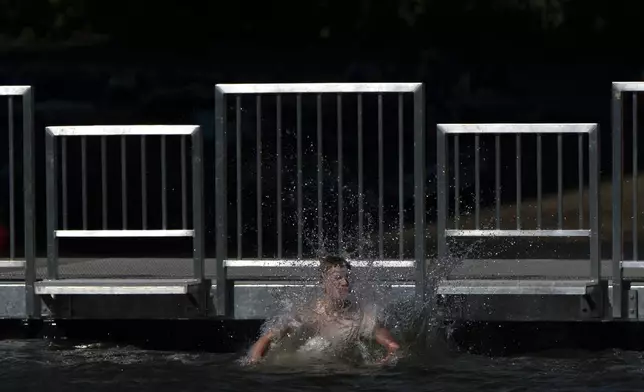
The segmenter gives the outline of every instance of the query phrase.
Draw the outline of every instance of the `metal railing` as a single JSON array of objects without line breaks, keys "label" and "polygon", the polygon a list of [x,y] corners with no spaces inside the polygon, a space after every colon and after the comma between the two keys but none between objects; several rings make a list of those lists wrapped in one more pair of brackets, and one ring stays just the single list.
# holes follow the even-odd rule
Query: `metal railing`
[{"label": "metal railing", "polygon": [[[223,315],[229,303],[229,282],[227,276],[227,266],[264,266],[264,228],[263,213],[267,193],[262,187],[262,176],[270,169],[263,160],[263,143],[267,140],[262,118],[270,113],[276,117],[275,137],[274,160],[275,168],[268,173],[274,179],[275,215],[274,235],[276,260],[272,260],[270,266],[307,265],[304,252],[305,222],[303,188],[310,178],[304,178],[303,167],[307,154],[303,151],[304,131],[314,127],[316,151],[309,154],[316,157],[316,213],[314,230],[319,248],[325,241],[325,179],[325,161],[330,161],[324,148],[324,136],[330,131],[337,137],[333,151],[336,155],[334,186],[337,190],[335,205],[337,212],[334,224],[337,228],[337,243],[340,248],[345,240],[347,197],[344,193],[347,183],[345,175],[346,157],[343,134],[347,125],[344,120],[348,114],[356,114],[355,123],[349,125],[357,134],[357,147],[354,151],[357,156],[357,259],[366,257],[361,242],[366,234],[365,192],[365,167],[369,169],[371,163],[365,161],[364,143],[370,130],[364,119],[365,94],[377,94],[374,132],[377,139],[377,162],[373,165],[377,173],[377,214],[378,247],[373,258],[383,261],[385,255],[384,150],[386,137],[383,116],[383,95],[397,94],[398,110],[394,121],[397,126],[398,159],[396,163],[398,176],[398,259],[384,264],[416,267],[417,294],[423,295],[425,283],[426,250],[425,237],[425,199],[426,161],[423,84],[419,83],[304,83],[300,84],[222,84],[215,87],[215,178],[217,257],[217,310]],[[243,232],[245,225],[242,208],[244,193],[243,184],[242,127],[242,111],[255,113],[255,166],[249,170],[256,170],[255,196],[257,247],[257,260],[241,260],[244,251]],[[297,228],[297,251],[295,260],[284,260],[284,199],[288,196],[284,179],[286,167],[283,140],[287,132],[285,106],[286,96],[295,95],[295,154],[296,178],[290,192],[294,193],[295,217]],[[414,261],[404,260],[404,192],[405,156],[403,149],[405,130],[409,128],[403,120],[405,94],[411,94],[413,98],[414,235]],[[228,173],[229,167],[227,135],[229,131],[228,114],[231,104],[226,100],[229,95],[235,96],[234,114],[235,121],[236,151],[235,157],[237,261],[229,259],[228,212]],[[304,126],[303,99],[304,95],[315,95],[315,125]],[[323,122],[323,95],[336,95],[331,106],[335,108],[333,125]],[[242,98],[248,95],[257,96],[250,110],[242,108]],[[356,97],[355,106],[347,111],[344,106],[352,97]],[[266,102],[265,95],[271,95],[275,100],[268,110]]]},{"label": "metal railing", "polygon": [[[613,179],[612,188],[612,207],[613,211],[612,224],[612,238],[613,308],[613,318],[619,318],[623,317],[624,296],[629,288],[629,283],[624,281],[623,268],[632,265],[636,267],[644,261],[640,258],[639,247],[639,223],[638,216],[641,212],[638,202],[639,151],[638,132],[638,98],[637,93],[644,91],[644,82],[613,82],[612,87],[612,103],[611,110],[612,132],[612,175]],[[625,168],[624,161],[628,154],[623,151],[627,134],[624,130],[625,93],[631,93],[631,157],[631,183],[632,187],[631,202],[631,235],[632,247],[630,260],[626,260],[624,245],[625,238],[623,222],[624,208],[624,200]]]},{"label": "metal railing", "polygon": [[[595,282],[599,282],[601,265],[600,261],[599,168],[599,155],[598,126],[594,124],[439,124],[437,139],[438,174],[437,178],[438,200],[438,259],[449,257],[447,238],[538,237],[587,237],[590,241],[590,277]],[[577,229],[564,229],[563,162],[563,134],[578,134],[578,204],[579,220]],[[459,172],[459,138],[463,135],[474,135],[474,162],[474,229],[470,230],[462,229],[459,224],[461,215],[460,206],[461,202]],[[537,189],[536,212],[536,229],[525,229],[521,214],[522,198],[522,137],[530,134],[536,136],[536,185]],[[495,160],[495,213],[493,229],[482,229],[480,216],[481,212],[481,179],[480,138],[485,135],[495,135]],[[516,226],[510,229],[501,228],[502,183],[501,174],[501,137],[514,136],[515,142],[516,210],[515,214]],[[557,136],[556,158],[557,162],[557,217],[556,228],[543,228],[543,144],[542,137],[547,134]],[[448,228],[449,197],[448,168],[448,135],[454,135],[454,228]],[[588,226],[584,228],[583,207],[584,167],[583,134],[588,134],[588,189],[589,217]]]},{"label": "metal railing", "polygon": [[[60,238],[154,238],[193,237],[193,275],[195,279],[204,279],[204,218],[203,181],[203,157],[202,132],[198,126],[156,125],[143,125],[139,126],[105,126],[47,127],[46,131],[47,233],[48,279],[59,279],[58,242]],[[168,216],[167,151],[167,140],[171,137],[180,137],[181,195],[181,229],[169,228]],[[68,152],[67,139],[71,138],[80,138],[82,225],[81,229],[69,229],[68,210],[69,206],[68,181]],[[161,199],[161,229],[149,229],[148,192],[146,179],[148,175],[147,139],[154,136],[160,137],[160,166],[156,161],[152,168],[160,170],[161,182],[159,192]],[[120,171],[121,227],[117,229],[110,228],[108,219],[112,216],[108,208],[108,168],[107,137],[120,137]],[[140,139],[140,214],[140,229],[131,229],[128,207],[128,184],[127,177],[133,175],[128,170],[128,163],[126,151],[127,140],[136,136]],[[101,210],[100,229],[89,229],[88,204],[90,198],[88,194],[88,138],[100,138],[100,151],[91,151],[100,157]],[[192,178],[192,229],[188,228],[188,213],[186,147],[186,140],[189,136],[191,140]],[[57,142],[61,138],[60,157],[58,153]],[[62,197],[61,209],[59,210],[59,192]],[[59,188],[59,170],[63,186]],[[59,225],[59,215],[62,215],[62,229]]]},{"label": "metal railing", "polygon": [[[36,280],[35,231],[35,170],[33,116],[33,90],[31,86],[0,86],[0,96],[7,96],[7,150],[8,160],[8,223],[9,237],[8,242],[9,256],[8,260],[0,260],[0,266],[25,266],[25,280],[26,312],[28,317],[40,317],[40,302],[35,295],[34,285]],[[15,111],[14,97],[22,97],[22,192],[24,223],[24,233],[22,255],[22,260],[18,259],[17,254],[19,250],[17,245],[16,212],[20,210],[16,204],[16,196],[20,194],[16,186],[17,162],[15,146],[16,136]]]}]

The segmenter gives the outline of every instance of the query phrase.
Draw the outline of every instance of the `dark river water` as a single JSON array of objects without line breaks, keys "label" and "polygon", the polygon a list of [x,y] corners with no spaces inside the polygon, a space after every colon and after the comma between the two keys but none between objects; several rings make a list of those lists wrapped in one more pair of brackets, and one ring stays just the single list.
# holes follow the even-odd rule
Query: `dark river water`
[{"label": "dark river water", "polygon": [[322,364],[263,364],[253,367],[244,366],[239,362],[240,354],[224,354],[193,352],[151,351],[125,346],[54,344],[44,340],[0,340],[0,391],[66,391],[154,392],[173,391],[291,391],[314,390],[347,391],[468,391],[477,390],[500,391],[641,391],[644,386],[644,362],[642,353],[612,350],[597,352],[572,351],[543,353],[536,355],[495,358],[447,351],[432,352],[403,359],[389,367]]}]

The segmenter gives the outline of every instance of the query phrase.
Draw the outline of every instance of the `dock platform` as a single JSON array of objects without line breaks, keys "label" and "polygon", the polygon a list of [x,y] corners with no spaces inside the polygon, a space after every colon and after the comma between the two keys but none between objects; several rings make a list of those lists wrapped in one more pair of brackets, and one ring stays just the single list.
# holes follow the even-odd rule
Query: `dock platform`
[{"label": "dock platform", "polygon": [[[144,314],[149,318],[196,318],[221,319],[216,310],[216,259],[205,258],[206,284],[190,277],[192,258],[113,258],[107,259],[61,258],[59,268],[61,279],[47,280],[46,259],[38,259],[36,293],[43,302],[41,316],[45,318],[74,319],[100,318],[139,319]],[[610,321],[612,284],[608,283],[605,291],[589,277],[588,260],[481,260],[465,259],[455,264],[449,273],[428,290],[434,311],[449,320],[488,321]],[[260,320],[276,315],[278,298],[291,298],[319,289],[316,284],[316,268],[285,266],[267,260],[264,266],[250,267],[252,260],[235,265],[237,260],[231,260],[227,276],[231,283],[232,312],[226,318],[237,320]],[[382,306],[410,305],[415,299],[414,261],[398,262],[392,261],[387,265],[354,267],[357,279],[368,279],[368,284],[377,285]],[[0,319],[27,319],[24,291],[24,271],[19,268],[2,268],[0,273]],[[636,282],[644,280],[644,269],[631,264],[624,278],[632,281],[631,292],[644,296],[644,285],[638,286]],[[644,317],[644,305],[633,299],[634,312],[626,320],[638,320]],[[602,263],[602,275],[611,280],[611,261],[606,259]],[[168,312],[168,305],[175,311]],[[74,311],[69,307],[73,301]]]},{"label": "dock platform", "polygon": [[[262,320],[276,314],[286,298],[303,298],[319,289],[316,256],[321,251],[348,255],[358,284],[377,289],[377,303],[395,314],[414,306],[444,321],[487,322],[628,322],[644,320],[644,263],[638,253],[641,193],[637,166],[627,182],[622,150],[629,142],[623,124],[624,97],[644,89],[644,83],[615,83],[612,87],[612,177],[609,189],[601,182],[600,129],[597,123],[565,123],[427,124],[425,93],[423,83],[346,83],[218,84],[214,93],[213,157],[204,145],[204,127],[197,125],[129,125],[57,126],[34,130],[34,98],[31,86],[0,86],[0,96],[22,100],[22,124],[8,123],[9,140],[23,139],[9,150],[8,197],[0,199],[7,212],[8,256],[0,256],[0,319],[29,320]],[[167,245],[181,240],[186,248],[170,250],[189,257],[110,257],[67,258],[66,254],[84,254],[112,241],[145,241],[149,253],[133,245],[138,254],[164,254],[147,240]],[[496,241],[495,250],[514,246],[510,259],[470,251],[471,258],[457,258],[453,243],[470,240],[481,243]],[[36,184],[35,139],[45,144],[44,184]],[[533,253],[542,239],[575,244],[575,256],[563,259],[564,249],[545,246]],[[520,241],[528,241],[532,259],[518,254]],[[74,253],[74,243],[83,242],[83,250]],[[38,196],[45,207],[36,211]],[[634,211],[628,223],[621,219]]]}]

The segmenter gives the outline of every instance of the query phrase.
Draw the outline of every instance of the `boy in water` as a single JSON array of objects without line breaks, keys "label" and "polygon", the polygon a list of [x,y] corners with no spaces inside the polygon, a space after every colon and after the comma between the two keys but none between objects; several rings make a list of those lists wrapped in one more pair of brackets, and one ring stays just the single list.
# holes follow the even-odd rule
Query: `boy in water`
[{"label": "boy in water", "polygon": [[400,347],[386,328],[379,324],[374,313],[363,309],[355,302],[348,298],[351,291],[349,275],[351,265],[343,258],[335,256],[327,256],[320,261],[320,268],[322,275],[324,294],[309,307],[298,312],[290,319],[272,327],[251,347],[248,358],[251,363],[259,361],[266,353],[271,345],[285,337],[289,337],[294,334],[307,336],[304,349],[308,351],[331,350],[331,352],[340,353],[361,339],[372,339],[387,349],[387,354],[383,361],[390,360]]}]

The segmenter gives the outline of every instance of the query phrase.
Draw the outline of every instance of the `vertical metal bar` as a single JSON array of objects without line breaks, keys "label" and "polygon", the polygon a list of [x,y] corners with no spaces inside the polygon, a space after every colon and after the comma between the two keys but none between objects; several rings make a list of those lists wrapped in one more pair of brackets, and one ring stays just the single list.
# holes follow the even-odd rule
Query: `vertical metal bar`
[{"label": "vertical metal bar", "polygon": [[262,172],[261,168],[262,156],[262,139],[261,116],[261,95],[257,95],[256,100],[256,174],[256,202],[257,224],[257,255],[258,259],[261,259],[263,255],[263,251],[262,247],[263,243],[262,203]]},{"label": "vertical metal bar", "polygon": [[358,246],[357,244],[358,251],[358,255],[361,259],[363,256],[363,243],[362,245],[364,234],[364,212],[363,205],[364,201],[363,188],[363,112],[363,105],[362,94],[358,94],[357,101],[357,113],[358,131],[357,139],[358,147]]},{"label": "vertical metal bar", "polygon": [[[23,191],[24,213],[24,238],[25,278],[26,312],[29,318],[39,318],[41,315],[41,299],[35,294],[36,271],[36,235],[35,231],[36,217],[35,190],[36,192],[34,139],[33,120],[33,89],[29,88],[23,95]],[[57,200],[54,195],[50,195],[54,198],[54,213],[57,213]],[[55,259],[57,264],[57,253],[55,253]]]},{"label": "vertical metal bar", "polygon": [[343,163],[343,138],[342,95],[338,93],[336,102],[337,106],[337,142],[338,164],[338,190],[337,194],[338,198],[338,245],[339,249],[343,249],[343,220],[344,216],[343,212],[343,170],[344,172]]},{"label": "vertical metal bar", "polygon": [[632,192],[632,230],[633,252],[633,261],[639,261],[638,249],[639,235],[638,216],[640,212],[638,208],[638,127],[637,96],[637,92],[633,92],[632,107],[633,124],[632,137],[633,137],[632,144],[632,181],[633,185]]},{"label": "vertical metal bar", "polygon": [[283,255],[283,231],[282,208],[282,132],[282,105],[281,96],[279,93],[276,98],[277,136],[276,135],[277,153],[277,167],[276,171],[277,185],[277,195],[276,199],[277,207],[277,216],[276,220],[277,224],[277,255],[278,259],[282,259]]},{"label": "vertical metal bar", "polygon": [[590,259],[591,279],[596,283],[600,283],[601,273],[601,264],[600,213],[599,208],[600,202],[599,181],[600,175],[598,129],[597,125],[589,134],[589,144],[588,148],[589,158],[589,199],[590,221]]},{"label": "vertical metal bar", "polygon": [[83,230],[88,230],[88,209],[87,186],[87,140],[86,136],[81,136],[81,167],[82,175],[81,179],[82,183],[82,224]]},{"label": "vertical metal bar", "polygon": [[61,157],[61,161],[62,193],[62,225],[64,230],[68,230],[68,187],[67,164],[67,144],[68,139],[64,136],[61,141],[62,147]]},{"label": "vertical metal bar", "polygon": [[127,168],[126,145],[126,137],[121,135],[121,146],[120,144],[121,150],[121,195],[122,217],[122,226],[123,230],[127,229],[127,220],[128,215],[127,206]]},{"label": "vertical metal bar", "polygon": [[[205,252],[205,236],[204,205],[203,172],[203,140],[202,133],[200,128],[196,128],[191,137],[192,147],[192,175],[193,233],[193,270],[194,278],[201,280],[205,279],[205,262],[204,258]],[[185,137],[182,136],[182,151],[184,151]],[[186,175],[181,175],[184,180]]]},{"label": "vertical metal bar", "polygon": [[425,116],[424,89],[421,84],[414,92],[414,146],[415,206],[415,261],[416,265],[415,288],[415,293],[420,306],[424,306],[426,298],[425,296],[426,284],[426,244],[425,237],[426,233],[425,220],[425,201],[426,161]]},{"label": "vertical metal bar", "polygon": [[475,197],[475,227],[477,230],[480,229],[480,137],[478,133],[475,136]]},{"label": "vertical metal bar", "polygon": [[622,111],[622,92],[613,85],[612,96],[611,109],[612,133],[613,131],[612,145],[612,177],[613,182],[612,187],[612,206],[613,210],[612,221],[612,261],[613,295],[612,312],[614,318],[621,318],[623,310],[623,301],[622,301],[624,289],[621,264],[623,258],[622,245],[623,247],[622,214],[623,158],[622,151],[623,146]]},{"label": "vertical metal bar", "polygon": [[235,124],[236,128],[236,210],[237,258],[240,259],[243,257],[243,233],[242,210],[243,206],[242,197],[242,136],[241,96],[237,95],[235,98],[235,112],[236,120]]},{"label": "vertical metal bar", "polygon": [[498,133],[495,137],[495,193],[496,197],[495,220],[495,226],[497,230],[501,230],[501,151],[500,136]]},{"label": "vertical metal bar", "polygon": [[583,145],[583,134],[579,134],[578,137],[578,209],[579,229],[583,229],[584,219],[583,217],[584,213],[583,200],[584,192],[583,188],[584,182],[583,176],[584,170],[584,165],[583,158],[584,160]]},{"label": "vertical metal bar", "polygon": [[322,98],[321,94],[317,94],[316,114],[317,120],[317,196],[317,207],[318,245],[319,250],[324,250],[324,238],[323,215],[323,159],[322,114]]},{"label": "vertical metal bar", "polygon": [[398,181],[399,193],[398,191],[399,199],[399,259],[403,261],[404,255],[404,158],[404,113],[403,104],[404,106],[403,94],[399,92],[398,97]]},{"label": "vertical metal bar", "polygon": [[542,229],[542,135],[537,133],[537,229]]},{"label": "vertical metal bar", "polygon": [[557,188],[557,200],[558,222],[558,229],[563,229],[563,140],[562,142],[563,135],[558,133],[557,138],[557,179],[558,183]]},{"label": "vertical metal bar", "polygon": [[522,194],[522,190],[521,163],[521,135],[517,133],[516,138],[516,204],[517,202],[516,211],[516,224],[517,230],[521,230],[521,206]]},{"label": "vertical metal bar", "polygon": [[188,229],[187,204],[187,186],[186,159],[186,136],[181,136],[180,142],[181,156],[180,155],[181,163],[181,189],[182,211],[182,226],[184,229]]},{"label": "vertical metal bar", "polygon": [[297,159],[297,206],[298,252],[298,259],[303,258],[303,216],[302,209],[303,205],[302,192],[302,120],[302,98],[301,94],[297,94],[296,101],[296,115]]},{"label": "vertical metal bar", "polygon": [[381,260],[384,259],[384,165],[384,155],[383,146],[384,142],[383,137],[383,105],[382,94],[378,94],[378,177],[379,181],[378,186],[379,202],[378,206],[379,236],[379,256]]},{"label": "vertical metal bar", "polygon": [[161,135],[161,181],[162,211],[162,227],[164,230],[167,229],[167,179],[166,146],[166,135]]},{"label": "vertical metal bar", "polygon": [[142,226],[143,230],[147,230],[147,170],[146,165],[147,161],[146,156],[146,136],[141,136],[140,154],[141,166],[141,182],[142,214]]},{"label": "vertical metal bar", "polygon": [[232,304],[229,300],[229,296],[226,261],[228,250],[227,221],[227,156],[226,129],[227,125],[226,114],[226,99],[225,94],[220,88],[216,87],[215,90],[215,181],[216,235],[216,293],[215,298],[216,314],[219,316],[227,316],[232,308]]},{"label": "vertical metal bar", "polygon": [[457,133],[454,137],[454,186],[455,190],[454,195],[454,228],[459,230],[460,226],[460,164],[460,138]]},{"label": "vertical metal bar", "polygon": [[[448,172],[449,168],[447,164],[447,153],[448,145],[447,140],[447,135],[444,129],[439,124],[438,129],[436,142],[437,166],[437,252],[439,262],[443,260],[447,257],[447,249],[446,236],[448,209]],[[453,170],[457,171],[456,166]]]},{"label": "vertical metal bar", "polygon": [[58,208],[57,198],[58,194],[57,183],[57,158],[55,142],[55,136],[47,129],[46,136],[46,143],[47,171],[46,175],[47,195],[46,199],[47,211],[47,275],[49,279],[58,279],[58,242],[56,232],[58,225]]},{"label": "vertical metal bar", "polygon": [[[101,135],[101,170],[102,208],[102,226],[103,230],[107,230],[108,226],[108,206],[107,173],[107,162],[106,141],[106,137]],[[143,228],[145,229],[145,219]]]},{"label": "vertical metal bar", "polygon": [[15,166],[14,139],[13,97],[9,95],[8,100],[8,144],[9,166],[9,232],[9,252],[10,250],[9,258],[13,260],[15,257],[15,250],[16,246],[15,239]]}]

